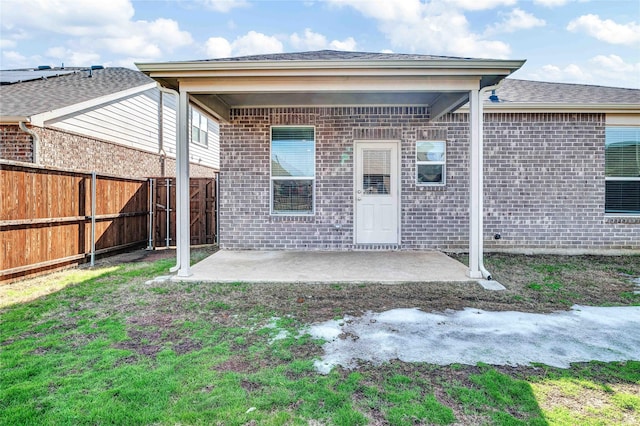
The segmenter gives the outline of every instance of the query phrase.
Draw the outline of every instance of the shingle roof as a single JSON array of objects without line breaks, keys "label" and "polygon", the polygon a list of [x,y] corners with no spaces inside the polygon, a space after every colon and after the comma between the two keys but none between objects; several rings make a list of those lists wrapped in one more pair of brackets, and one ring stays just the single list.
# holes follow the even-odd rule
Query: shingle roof
[{"label": "shingle roof", "polygon": [[515,103],[522,104],[547,104],[570,105],[609,104],[640,104],[640,89],[632,89],[589,85],[545,82],[514,79],[506,78],[496,92],[501,104]]},{"label": "shingle roof", "polygon": [[139,71],[126,68],[115,67],[96,70],[92,70],[92,78],[88,77],[89,72],[80,70],[72,74],[68,74],[50,78],[4,85],[0,85],[0,116],[31,116],[41,113],[65,107],[154,82],[154,80]]},{"label": "shingle roof", "polygon": [[381,53],[365,52],[352,52],[329,50],[322,50],[318,51],[256,55],[237,57],[209,59],[194,62],[225,62],[264,61],[356,61],[413,60],[470,60],[473,58],[468,58],[440,56],[413,54]]}]

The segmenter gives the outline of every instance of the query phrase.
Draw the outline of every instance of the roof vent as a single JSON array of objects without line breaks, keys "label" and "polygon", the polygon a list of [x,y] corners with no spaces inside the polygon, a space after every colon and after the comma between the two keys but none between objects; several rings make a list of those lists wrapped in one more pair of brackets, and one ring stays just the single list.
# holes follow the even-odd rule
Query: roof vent
[{"label": "roof vent", "polygon": [[48,70],[52,69],[51,66],[47,65],[41,65],[37,67],[37,70],[41,71],[42,70]]},{"label": "roof vent", "polygon": [[500,100],[498,96],[496,95],[495,90],[492,90],[491,94],[489,98],[490,101],[493,102],[499,102]]},{"label": "roof vent", "polygon": [[91,68],[91,70],[100,70],[104,69],[104,66],[102,65],[92,65]]}]

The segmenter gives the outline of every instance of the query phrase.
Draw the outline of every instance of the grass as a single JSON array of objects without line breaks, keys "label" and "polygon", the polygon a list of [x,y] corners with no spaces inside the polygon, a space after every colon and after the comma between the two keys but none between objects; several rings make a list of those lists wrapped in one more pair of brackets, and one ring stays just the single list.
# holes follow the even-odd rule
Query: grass
[{"label": "grass", "polygon": [[[313,293],[314,288],[252,286],[244,284],[160,283],[144,284],[147,280],[166,273],[173,259],[73,270],[38,278],[37,285],[48,285],[56,291],[40,297],[28,286],[17,286],[11,297],[15,302],[0,309],[0,424],[13,425],[188,425],[195,424],[248,425],[352,425],[479,424],[512,425],[583,424],[604,425],[637,424],[640,420],[640,362],[577,364],[566,370],[541,365],[514,368],[484,365],[462,365],[440,366],[396,361],[379,366],[363,365],[352,371],[336,368],[326,375],[316,373],[313,362],[322,352],[322,343],[303,333],[308,322],[353,311],[354,296],[362,307],[376,306],[377,299],[387,297],[378,287],[340,285]],[[587,297],[567,277],[575,278],[580,270],[564,259],[554,264],[549,258],[534,264],[520,294],[526,307],[534,300]],[[596,263],[594,267],[620,274],[619,268],[640,276],[636,263],[608,267]],[[382,303],[390,308],[392,300],[402,300],[391,294]],[[307,300],[318,300],[318,309]],[[195,250],[196,259],[204,256]]]}]

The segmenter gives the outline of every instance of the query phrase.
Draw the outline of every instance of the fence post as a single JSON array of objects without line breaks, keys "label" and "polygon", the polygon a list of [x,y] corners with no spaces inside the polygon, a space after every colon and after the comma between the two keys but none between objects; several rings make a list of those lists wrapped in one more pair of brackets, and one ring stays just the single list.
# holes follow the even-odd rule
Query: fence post
[{"label": "fence post", "polygon": [[153,235],[154,231],[153,222],[153,217],[154,209],[153,211],[154,197],[154,187],[155,179],[149,178],[148,182],[149,214],[149,233],[148,231],[149,238],[148,243],[147,250],[153,250]]},{"label": "fence post", "polygon": [[96,186],[97,180],[96,173],[94,170],[91,175],[92,182],[91,185],[91,257],[90,264],[92,267],[95,266],[95,244],[96,222]]},{"label": "fence post", "polygon": [[168,178],[165,179],[166,187],[166,218],[165,222],[166,226],[166,247],[169,248],[170,244],[170,211],[171,213],[170,204],[170,191],[171,183],[170,185],[171,180]]},{"label": "fence post", "polygon": [[219,245],[219,172],[217,172],[214,179],[215,185],[215,195],[214,206],[215,228],[215,232],[214,243]]}]

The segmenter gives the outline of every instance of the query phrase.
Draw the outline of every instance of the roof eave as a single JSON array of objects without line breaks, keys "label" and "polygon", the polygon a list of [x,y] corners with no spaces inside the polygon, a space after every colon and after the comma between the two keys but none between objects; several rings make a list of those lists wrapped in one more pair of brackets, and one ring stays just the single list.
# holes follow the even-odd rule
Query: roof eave
[{"label": "roof eave", "polygon": [[27,122],[27,123],[31,121],[31,118],[27,116],[0,116],[0,124],[18,124],[21,122]]},{"label": "roof eave", "polygon": [[147,63],[134,63],[141,72],[180,71],[255,70],[286,69],[389,69],[475,69],[473,70],[502,68],[508,69],[512,72],[520,68],[526,60],[494,60],[480,59],[457,60],[452,60],[368,60],[364,61],[354,60],[331,60],[301,61],[292,60],[270,61],[191,61]]}]

